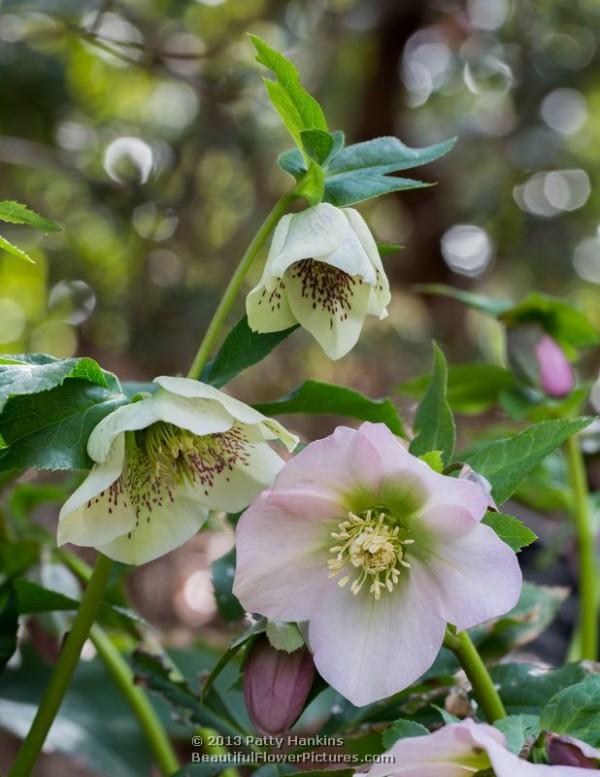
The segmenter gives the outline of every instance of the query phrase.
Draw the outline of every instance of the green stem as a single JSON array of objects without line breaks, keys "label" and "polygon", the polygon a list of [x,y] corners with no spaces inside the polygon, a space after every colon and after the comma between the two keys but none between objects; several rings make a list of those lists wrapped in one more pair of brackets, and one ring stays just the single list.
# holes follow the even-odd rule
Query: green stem
[{"label": "green stem", "polygon": [[141,688],[134,683],[134,674],[120,652],[103,629],[95,623],[91,628],[90,637],[98,653],[136,717],[140,726],[150,745],[161,773],[167,777],[179,769],[179,762],[168,737],[150,701]]},{"label": "green stem", "polygon": [[596,594],[594,533],[592,528],[586,470],[583,455],[576,437],[570,437],[565,446],[568,476],[574,502],[572,515],[577,539],[579,576],[579,654],[575,658],[596,661],[598,646],[598,620]]},{"label": "green stem", "polygon": [[200,379],[203,370],[213,350],[246,276],[255,258],[280,219],[286,212],[291,204],[298,196],[293,189],[281,197],[277,202],[250,243],[230,281],[207,329],[188,373],[189,378]]},{"label": "green stem", "polygon": [[492,723],[497,720],[506,717],[506,711],[487,669],[469,635],[465,630],[457,634],[447,629],[444,645],[454,652],[471,683],[474,696],[484,712],[488,722]]},{"label": "green stem", "polygon": [[78,662],[82,648],[88,636],[92,625],[101,604],[112,566],[112,561],[99,553],[89,584],[84,593],[70,631],[66,639],[31,727],[9,772],[9,777],[29,777],[35,765],[47,736],[65,695]]}]

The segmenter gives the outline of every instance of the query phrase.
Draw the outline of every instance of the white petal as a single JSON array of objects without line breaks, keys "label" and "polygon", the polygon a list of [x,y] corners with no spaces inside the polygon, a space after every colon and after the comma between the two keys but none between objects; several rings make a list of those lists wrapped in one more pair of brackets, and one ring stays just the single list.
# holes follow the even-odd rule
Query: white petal
[{"label": "white petal", "polygon": [[138,565],[146,563],[162,555],[183,544],[197,533],[208,517],[209,509],[199,501],[197,489],[188,485],[177,490],[172,501],[168,500],[164,502],[162,507],[157,507],[149,514],[140,515],[138,525],[133,527],[131,531],[123,534],[107,544],[97,546],[98,550],[114,560],[129,564]]},{"label": "white petal", "polygon": [[278,279],[277,284],[273,290],[269,291],[261,281],[248,295],[246,299],[246,309],[249,327],[254,331],[261,333],[279,331],[290,327],[297,323],[292,313],[287,300],[287,295],[284,282]]},{"label": "white petal", "polygon": [[303,286],[302,279],[291,269],[285,276],[290,306],[299,323],[313,335],[330,359],[339,359],[351,350],[358,340],[367,311],[371,286],[351,278],[351,285],[344,288],[345,304],[343,308],[337,303],[333,313],[326,309],[321,301],[312,298],[310,289]]},{"label": "white petal", "polygon": [[[231,417],[246,425],[258,425],[264,439],[280,439],[291,451],[297,444],[298,438],[290,433],[278,422],[265,416],[244,403],[209,385],[195,380],[181,377],[161,376],[153,380],[167,391],[180,397],[193,400],[195,399],[212,400],[212,402],[202,403],[207,408],[213,408],[213,403],[218,403]],[[190,407],[201,406],[197,404]]]},{"label": "white petal", "polygon": [[197,435],[213,434],[225,431],[232,427],[232,418],[224,407],[207,403],[196,403],[176,394],[165,392],[159,392],[150,397],[121,407],[103,419],[93,430],[88,441],[88,452],[91,458],[101,463],[108,456],[113,439],[124,432],[144,429],[160,420],[188,430]]},{"label": "white petal", "polygon": [[126,494],[111,493],[110,488],[121,476],[124,460],[124,436],[120,435],[114,441],[106,461],[95,465],[79,488],[74,492],[63,506],[59,515],[57,542],[59,546],[69,542],[79,545],[93,547],[100,543],[105,543],[130,530],[135,524],[135,512]]},{"label": "white petal", "polygon": [[351,208],[343,209],[353,229],[375,270],[376,277],[372,284],[372,290],[369,302],[368,313],[383,319],[387,317],[387,306],[391,300],[389,284],[376,243],[365,221],[359,212]]},{"label": "white petal", "polygon": [[309,643],[317,669],[326,681],[354,704],[360,706],[386,698],[407,687],[431,666],[442,645],[446,624],[431,608],[427,588],[427,581],[419,562],[415,562],[397,588],[389,595],[386,591],[377,602],[364,588],[356,597],[350,590],[350,584],[341,589],[333,580],[309,619]]}]

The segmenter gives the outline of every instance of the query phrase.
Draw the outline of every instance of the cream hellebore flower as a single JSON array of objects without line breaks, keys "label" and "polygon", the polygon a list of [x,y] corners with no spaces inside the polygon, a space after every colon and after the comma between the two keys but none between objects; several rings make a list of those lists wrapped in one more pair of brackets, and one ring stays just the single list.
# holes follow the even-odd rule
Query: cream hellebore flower
[{"label": "cream hellebore flower", "polygon": [[94,547],[114,560],[132,564],[144,564],[184,543],[200,529],[210,510],[241,511],[261,491],[271,483],[285,462],[269,447],[268,440],[280,439],[291,451],[298,441],[278,423],[264,416],[243,403],[206,384],[186,378],[157,377],[158,391],[148,397],[121,407],[106,417],[95,427],[88,440],[88,453],[95,463],[87,478],[65,503],[59,515],[58,544],[70,543]]},{"label": "cream hellebore flower", "polygon": [[521,574],[515,553],[481,520],[488,507],[489,495],[476,483],[435,473],[425,462],[410,454],[403,443],[382,424],[365,423],[357,430],[339,426],[332,436],[312,443],[285,465],[271,488],[258,498],[241,517],[236,530],[237,566],[233,591],[246,609],[278,621],[307,622],[306,637],[318,671],[327,682],[357,706],[390,696],[411,684],[431,666],[443,642],[447,622],[463,630],[508,612],[517,602],[521,588]]},{"label": "cream hellebore flower", "polygon": [[248,295],[246,304],[249,327],[258,332],[278,331],[299,323],[312,334],[330,358],[339,359],[351,350],[357,341],[367,314],[385,318],[391,297],[388,282],[375,241],[362,216],[352,208],[339,209],[330,204],[322,203],[298,213],[285,215],[277,225],[261,281]]},{"label": "cream hellebore flower", "polygon": [[[554,766],[530,763],[506,749],[506,737],[496,728],[469,720],[450,724],[429,735],[400,739],[386,754],[388,763],[382,762],[371,767],[367,773],[356,777],[472,777],[475,773],[486,772],[490,768],[495,777],[584,777],[585,772],[595,771],[596,767],[584,768],[559,765]],[[598,757],[599,753],[583,743],[578,743]]]}]

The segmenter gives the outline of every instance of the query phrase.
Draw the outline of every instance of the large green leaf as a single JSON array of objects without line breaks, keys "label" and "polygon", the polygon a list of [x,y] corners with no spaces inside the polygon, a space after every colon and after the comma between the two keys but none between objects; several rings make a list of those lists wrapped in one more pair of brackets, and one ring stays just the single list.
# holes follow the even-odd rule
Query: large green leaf
[{"label": "large green leaf", "polygon": [[[477,414],[498,405],[502,394],[516,385],[515,379],[511,371],[503,367],[491,364],[480,363],[448,365],[448,375],[447,396],[450,407],[456,412],[468,414]],[[413,397],[422,397],[427,389],[431,380],[431,375],[427,374],[407,380],[399,387],[400,393]]]},{"label": "large green leaf", "polygon": [[5,251],[10,254],[18,258],[24,259],[26,261],[31,263],[35,263],[31,256],[21,248],[15,245],[5,238],[0,235],[0,249]]},{"label": "large green leaf", "polygon": [[512,752],[518,755],[526,743],[535,741],[540,732],[540,719],[538,715],[525,714],[508,716],[495,722],[494,726],[498,729],[506,736],[507,744],[507,748]]},{"label": "large green leaf", "polygon": [[88,357],[59,359],[43,354],[21,354],[19,355],[0,355],[0,411],[8,399],[15,396],[33,394],[49,390],[61,385],[68,379],[80,379],[108,389],[120,390],[119,382],[113,374],[101,369],[97,362]]},{"label": "large green leaf", "polygon": [[501,504],[509,498],[526,475],[541,463],[543,459],[572,436],[590,424],[593,419],[588,417],[571,420],[565,419],[545,421],[534,425],[515,436],[494,441],[485,445],[472,454],[467,456],[466,460],[477,473],[484,476],[492,484],[492,493],[497,503]]},{"label": "large green leaf", "polygon": [[283,55],[272,48],[264,41],[256,35],[250,36],[257,52],[257,61],[272,71],[275,77],[275,81],[265,80],[265,86],[270,99],[286,127],[300,149],[304,149],[302,130],[319,130],[327,132],[327,123],[322,109],[317,100],[308,93],[301,83],[297,69],[294,64]]},{"label": "large green leaf", "polygon": [[245,315],[231,330],[223,343],[214,360],[207,365],[202,374],[201,380],[218,388],[227,383],[243,370],[257,363],[267,356],[276,346],[290,335],[298,327],[296,326],[281,331],[266,333],[257,333],[252,331],[248,325],[247,317]]},{"label": "large green leaf", "polygon": [[491,668],[491,675],[509,714],[539,714],[543,706],[559,691],[582,681],[591,671],[580,664],[570,664],[554,669],[546,670],[537,665],[521,663],[508,663],[497,665]]},{"label": "large green leaf", "polygon": [[447,364],[443,353],[434,342],[433,349],[434,360],[432,376],[426,391],[416,413],[414,424],[415,436],[410,445],[410,452],[416,455],[421,455],[431,451],[440,451],[442,456],[443,464],[448,465],[452,459],[454,449],[456,432],[453,415],[447,400]]},{"label": "large green leaf", "polygon": [[348,417],[366,421],[385,423],[396,435],[405,436],[404,428],[396,407],[390,399],[373,399],[353,389],[347,387],[309,380],[285,397],[271,402],[255,404],[255,408],[266,415],[295,414],[299,413],[312,414],[329,414]]},{"label": "large green leaf", "polygon": [[0,201],[0,220],[8,223],[26,225],[47,233],[60,231],[61,227],[54,222],[36,213],[21,203],[14,201]]},{"label": "large green leaf", "polygon": [[494,511],[488,511],[481,522],[491,527],[498,536],[512,549],[517,552],[531,544],[537,539],[537,535],[527,527],[524,523],[514,516]]},{"label": "large green leaf", "polygon": [[560,691],[550,699],[542,711],[541,720],[542,728],[556,733],[568,735],[579,739],[595,747],[600,747],[600,675],[593,675],[574,685]]},{"label": "large green leaf", "polygon": [[89,468],[91,464],[86,448],[88,437],[99,421],[127,401],[125,394],[76,378],[71,378],[62,385],[40,393],[16,396],[8,401],[0,417],[0,440],[4,441],[4,449],[0,449],[0,471],[33,468],[55,470],[82,469]]}]

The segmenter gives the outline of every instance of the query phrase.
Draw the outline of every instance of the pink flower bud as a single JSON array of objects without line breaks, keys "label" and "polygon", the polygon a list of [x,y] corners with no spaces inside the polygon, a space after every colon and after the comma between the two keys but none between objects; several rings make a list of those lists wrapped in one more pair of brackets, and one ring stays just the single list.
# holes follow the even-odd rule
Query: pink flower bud
[{"label": "pink flower bud", "polygon": [[596,769],[598,760],[599,752],[593,748],[571,737],[564,737],[554,734],[550,734],[546,737],[548,757],[551,765],[571,766],[575,767]]},{"label": "pink flower bud", "polygon": [[266,638],[260,638],[253,647],[245,666],[243,687],[246,706],[253,724],[257,730],[264,734],[276,735],[289,730],[298,718],[303,710],[312,686],[315,675],[315,669],[312,657],[306,648],[301,648],[291,653],[277,650],[271,646]]},{"label": "pink flower bud", "polygon": [[526,324],[508,329],[507,344],[508,359],[513,370],[518,378],[539,387],[549,396],[559,398],[565,396],[571,392],[575,384],[574,372],[561,347],[556,340],[549,335],[537,324]]}]

